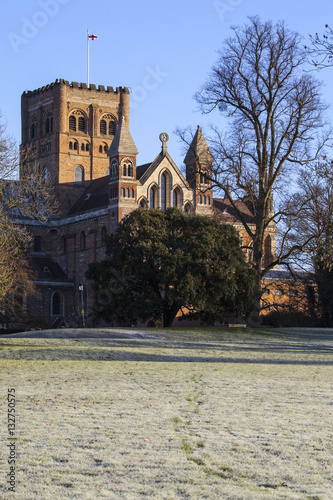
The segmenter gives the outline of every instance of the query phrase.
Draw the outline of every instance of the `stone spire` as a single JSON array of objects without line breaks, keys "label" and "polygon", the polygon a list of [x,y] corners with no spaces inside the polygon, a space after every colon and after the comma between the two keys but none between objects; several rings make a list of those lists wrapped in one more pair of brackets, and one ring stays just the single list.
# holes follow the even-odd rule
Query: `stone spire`
[{"label": "stone spire", "polygon": [[124,116],[123,116],[121,121],[118,127],[110,148],[108,152],[108,156],[127,155],[132,156],[136,156],[138,153],[136,146],[127,126]]},{"label": "stone spire", "polygon": [[206,141],[204,137],[200,126],[198,125],[196,132],[194,136],[191,144],[184,160],[185,165],[197,164],[206,165],[210,165],[213,163],[214,159],[210,151]]}]

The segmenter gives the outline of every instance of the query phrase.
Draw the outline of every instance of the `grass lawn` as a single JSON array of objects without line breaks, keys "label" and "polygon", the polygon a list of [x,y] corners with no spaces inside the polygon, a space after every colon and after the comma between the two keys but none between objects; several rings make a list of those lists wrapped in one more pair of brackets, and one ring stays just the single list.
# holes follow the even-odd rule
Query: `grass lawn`
[{"label": "grass lawn", "polygon": [[[280,499],[332,500],[333,493],[333,330],[287,329],[274,330],[192,329],[147,330],[105,329],[61,331],[54,332],[68,338],[53,338],[52,332],[47,332],[48,338],[40,338],[43,332],[29,334],[30,338],[0,337],[1,408],[0,499],[142,499]],[[15,388],[16,398],[15,417],[16,493],[7,490],[6,475],[9,471],[8,457],[7,394],[9,388]]]}]

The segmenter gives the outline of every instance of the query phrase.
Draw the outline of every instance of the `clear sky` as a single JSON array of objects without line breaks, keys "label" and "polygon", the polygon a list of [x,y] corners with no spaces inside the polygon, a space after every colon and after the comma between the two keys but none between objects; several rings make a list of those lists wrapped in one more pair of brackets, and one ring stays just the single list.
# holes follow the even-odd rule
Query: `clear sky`
[{"label": "clear sky", "polygon": [[[87,29],[100,38],[90,43],[90,83],[113,86],[127,86],[132,90],[131,99],[130,130],[139,151],[138,164],[152,161],[160,151],[159,133],[166,131],[169,135],[168,151],[180,167],[184,156],[182,146],[174,134],[175,128],[201,125],[209,135],[209,123],[223,124],[218,114],[203,116],[198,110],[193,95],[205,81],[210,69],[217,59],[217,50],[222,47],[223,40],[231,34],[230,26],[244,24],[250,15],[260,15],[263,21],[285,20],[289,28],[302,34],[306,44],[309,33],[322,32],[326,23],[333,25],[333,0],[169,0],[165,2],[145,0],[16,0],[2,3],[0,22],[1,50],[0,108],[4,118],[8,123],[8,131],[20,144],[20,96],[24,90],[33,90],[61,78],[71,81],[87,82]],[[322,71],[318,76],[326,85],[325,98],[328,103],[333,104],[333,68]]]}]

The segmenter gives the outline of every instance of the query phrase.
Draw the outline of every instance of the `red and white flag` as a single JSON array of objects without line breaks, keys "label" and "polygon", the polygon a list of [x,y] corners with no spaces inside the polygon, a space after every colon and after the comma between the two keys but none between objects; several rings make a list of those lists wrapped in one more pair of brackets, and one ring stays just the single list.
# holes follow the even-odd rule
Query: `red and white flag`
[{"label": "red and white flag", "polygon": [[88,34],[88,39],[93,40],[99,39],[98,38],[98,36],[92,34]]}]

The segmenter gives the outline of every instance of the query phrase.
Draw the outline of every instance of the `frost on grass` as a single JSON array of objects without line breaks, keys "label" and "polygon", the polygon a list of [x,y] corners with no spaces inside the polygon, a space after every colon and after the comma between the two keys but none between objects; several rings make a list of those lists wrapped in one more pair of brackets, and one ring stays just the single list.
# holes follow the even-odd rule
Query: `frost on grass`
[{"label": "frost on grass", "polygon": [[[45,498],[179,499],[219,498],[228,499],[330,499],[332,486],[332,375],[332,338],[329,333],[325,337],[313,339],[287,331],[265,337],[252,334],[200,332],[163,331],[163,338],[143,338],[27,339],[0,339],[1,389],[4,413],[7,387],[15,387],[17,394],[17,462],[18,480],[16,498],[28,499]],[[0,455],[0,498],[7,498],[5,479],[7,470],[6,451],[3,445]],[[6,428],[1,426],[1,442],[6,443]]]}]

